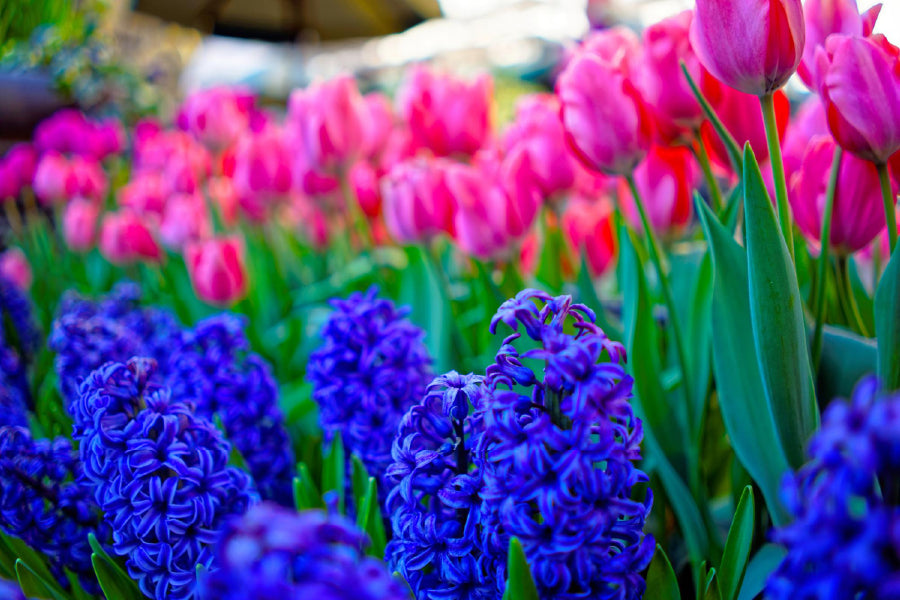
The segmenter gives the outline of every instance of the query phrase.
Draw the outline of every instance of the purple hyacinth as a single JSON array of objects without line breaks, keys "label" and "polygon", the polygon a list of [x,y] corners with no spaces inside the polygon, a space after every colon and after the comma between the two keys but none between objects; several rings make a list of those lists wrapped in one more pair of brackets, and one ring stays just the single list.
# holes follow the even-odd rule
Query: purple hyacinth
[{"label": "purple hyacinth", "polygon": [[858,384],[850,402],[834,401],[825,411],[821,429],[813,438],[807,450],[811,460],[795,474],[786,477],[782,490],[785,504],[794,517],[792,523],[774,532],[774,539],[787,548],[788,554],[767,583],[767,599],[839,600],[850,599],[883,600],[900,598],[900,392],[880,396],[877,381],[870,377]]},{"label": "purple hyacinth", "polygon": [[75,573],[86,590],[97,593],[99,589],[93,573],[88,534],[93,533],[101,540],[109,539],[109,528],[103,522],[99,507],[82,481],[82,465],[69,440],[64,438],[34,440],[27,428],[12,426],[0,427],[0,528],[8,534],[19,538],[47,558],[52,572],[64,588],[69,586],[64,569]]},{"label": "purple hyacinth", "polygon": [[268,365],[259,355],[249,352],[249,344],[244,334],[245,319],[225,314],[206,319],[184,335],[182,343],[172,354],[170,381],[174,396],[194,402],[197,414],[211,420],[218,414],[229,440],[243,455],[262,498],[274,500],[284,505],[291,505],[293,501],[291,484],[295,465],[291,442],[284,424],[284,417],[278,406],[278,389]]},{"label": "purple hyacinth", "polygon": [[341,434],[348,454],[356,453],[369,471],[382,485],[385,471],[391,461],[391,443],[402,415],[421,397],[430,378],[430,358],[423,342],[424,332],[405,318],[408,308],[397,309],[392,302],[377,296],[377,288],[372,287],[365,294],[355,293],[345,300],[332,300],[333,312],[322,329],[323,344],[310,357],[306,376],[313,386],[313,397],[320,409],[320,421],[328,441]]},{"label": "purple hyacinth", "polygon": [[502,560],[486,551],[484,544],[484,521],[479,493],[482,487],[481,465],[475,452],[484,430],[482,414],[488,393],[483,377],[450,372],[437,378],[430,384],[423,400],[408,411],[401,421],[392,449],[393,462],[387,470],[388,494],[387,504],[394,536],[386,551],[390,568],[404,577],[419,600],[499,600],[503,593],[505,568]]},{"label": "purple hyacinth", "polygon": [[27,600],[22,592],[18,583],[6,580],[0,579],[0,600]]},{"label": "purple hyacinth", "polygon": [[275,504],[265,502],[252,507],[242,518],[230,520],[215,551],[220,569],[205,577],[201,584],[200,596],[205,600],[257,600],[306,598],[320,600],[406,600],[408,596],[400,585],[386,570],[382,562],[362,555],[368,539],[350,521],[338,515],[328,515],[322,511],[306,511],[298,513]]},{"label": "purple hyacinth", "polygon": [[193,596],[197,565],[212,566],[212,546],[219,530],[229,516],[243,513],[256,499],[249,476],[227,464],[231,448],[212,423],[194,414],[192,403],[173,397],[168,388],[154,383],[155,360],[135,357],[126,364],[109,362],[91,374],[82,385],[80,398],[74,407],[75,432],[84,465],[84,479],[94,487],[95,497],[112,528],[114,552],[127,557],[126,569],[150,598],[182,600]]},{"label": "purple hyacinth", "polygon": [[32,405],[31,396],[27,374],[27,369],[33,358],[40,343],[40,333],[27,298],[16,285],[5,277],[0,276],[0,385],[6,388],[11,401],[25,405]]},{"label": "purple hyacinth", "polygon": [[[646,587],[641,572],[649,565],[654,549],[653,537],[643,532],[653,495],[640,502],[631,498],[633,486],[648,479],[633,463],[640,458],[642,428],[631,407],[632,381],[623,368],[624,348],[608,339],[594,322],[594,314],[585,306],[572,303],[570,296],[553,297],[535,290],[525,290],[501,306],[490,325],[493,333],[501,321],[515,331],[505,339],[494,364],[487,368],[487,378],[491,393],[484,416],[485,430],[477,451],[483,464],[482,513],[486,531],[485,550],[495,555],[505,549],[511,535],[520,540],[542,597],[564,600],[579,598],[628,600],[641,598]],[[523,330],[532,350],[518,352]]]}]

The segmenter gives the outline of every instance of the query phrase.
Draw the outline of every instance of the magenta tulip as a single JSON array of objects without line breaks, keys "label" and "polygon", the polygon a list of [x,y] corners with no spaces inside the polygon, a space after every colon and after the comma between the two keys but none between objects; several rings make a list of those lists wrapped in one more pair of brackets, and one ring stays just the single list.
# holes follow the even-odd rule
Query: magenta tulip
[{"label": "magenta tulip", "polygon": [[205,239],[212,235],[212,224],[205,200],[202,196],[191,194],[176,194],[168,199],[159,230],[159,237],[163,244],[172,249],[180,250],[188,243]]},{"label": "magenta tulip", "polygon": [[184,257],[191,281],[198,298],[208,303],[218,306],[229,306],[246,295],[248,288],[248,280],[243,240],[238,237],[226,237],[224,238],[214,238],[189,244],[185,248]]},{"label": "magenta tulip", "polygon": [[42,156],[35,171],[33,186],[35,193],[43,203],[49,203],[65,201],[78,197],[99,200],[105,196],[107,187],[107,179],[102,167],[96,160],[76,155],[69,158],[55,152],[48,152]]},{"label": "magenta tulip", "polygon": [[193,135],[204,144],[213,149],[220,150],[235,142],[249,129],[252,114],[255,110],[255,99],[249,91],[219,86],[193,92],[185,100],[181,106],[177,118],[178,126]]},{"label": "magenta tulip", "polygon": [[235,189],[239,196],[252,198],[262,204],[269,204],[285,199],[291,190],[292,180],[290,149],[283,133],[278,127],[272,126],[259,133],[249,133],[243,136],[237,145],[234,158],[234,171],[232,177]]},{"label": "magenta tulip", "polygon": [[446,185],[444,173],[447,164],[441,160],[429,160],[421,158],[402,162],[392,167],[382,181],[383,210],[387,228],[393,238],[402,243],[427,241],[439,234],[452,231],[453,207]]},{"label": "magenta tulip", "polygon": [[577,53],[588,53],[598,57],[605,63],[628,75],[634,74],[638,69],[643,57],[643,50],[640,39],[631,29],[623,26],[618,26],[594,32],[587,36]]},{"label": "magenta tulip", "polygon": [[121,265],[130,264],[139,261],[159,262],[163,255],[162,250],[147,222],[138,215],[132,211],[126,209],[116,212],[110,212],[104,216],[100,232],[99,247],[103,256],[112,263]]},{"label": "magenta tulip", "polygon": [[800,0],[697,0],[696,12],[691,28],[691,42],[703,65],[720,81],[742,92],[762,97],[772,93],[782,87],[797,69],[802,58],[805,40],[804,16]]},{"label": "magenta tulip", "polygon": [[11,247],[0,254],[0,276],[11,282],[21,290],[27,292],[30,288],[33,281],[33,275],[31,267],[23,251],[17,247]]},{"label": "magenta tulip", "polygon": [[364,147],[363,156],[368,159],[377,159],[384,151],[395,125],[393,110],[389,99],[381,93],[371,93],[364,96]]},{"label": "magenta tulip", "polygon": [[20,143],[14,145],[0,161],[0,201],[10,197],[15,197],[19,195],[23,187],[31,185],[34,178],[38,157],[32,144]]},{"label": "magenta tulip", "polygon": [[824,47],[827,39],[831,34],[842,34],[866,37],[871,35],[881,9],[880,3],[862,15],[859,14],[856,0],[807,0],[804,6],[806,29],[806,40],[801,63],[798,69],[798,75],[810,89],[817,91],[820,85],[820,75],[815,57],[819,47]]},{"label": "magenta tulip", "polygon": [[812,138],[821,135],[829,135],[827,121],[823,104],[818,96],[810,96],[799,109],[788,125],[782,146],[782,150],[786,173],[788,180],[799,169]]},{"label": "magenta tulip", "polygon": [[99,203],[85,199],[77,198],[67,204],[63,216],[63,237],[69,249],[78,252],[84,252],[93,248],[96,242],[97,228],[97,223],[100,213]]}]

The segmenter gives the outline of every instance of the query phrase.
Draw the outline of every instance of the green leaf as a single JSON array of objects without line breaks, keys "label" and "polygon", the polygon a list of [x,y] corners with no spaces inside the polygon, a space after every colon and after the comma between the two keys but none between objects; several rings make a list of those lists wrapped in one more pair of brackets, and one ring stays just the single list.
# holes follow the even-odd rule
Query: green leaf
[{"label": "green leaf", "polygon": [[676,575],[669,560],[661,546],[657,545],[655,555],[650,565],[647,577],[647,585],[645,597],[649,599],[660,600],[680,600],[681,596]]},{"label": "green leaf", "polygon": [[739,502],[727,537],[724,551],[718,574],[719,597],[723,600],[735,600],[742,583],[752,545],[755,522],[755,510],[752,487],[747,485],[744,489]]},{"label": "green leaf", "polygon": [[[17,559],[15,565],[17,580],[21,589],[26,596],[30,598],[39,598],[51,600],[66,600],[67,596],[61,590],[55,590],[51,582],[40,576],[21,559]],[[59,587],[57,583],[55,587]]]},{"label": "green leaf", "polygon": [[506,589],[502,600],[540,600],[522,545],[517,538],[511,537],[508,555],[508,577]]},{"label": "green leaf", "polygon": [[784,559],[786,551],[783,547],[773,544],[766,544],[760,549],[749,563],[739,595],[737,600],[753,600],[764,590],[767,580]]},{"label": "green leaf", "polygon": [[77,575],[76,575],[67,568],[64,568],[64,574],[70,586],[70,594],[74,600],[92,600],[92,596],[85,591]]},{"label": "green leaf", "polygon": [[91,561],[100,586],[106,598],[112,598],[124,600],[140,600],[144,597],[137,585],[132,579],[124,575],[118,565],[102,555],[93,552],[91,556]]},{"label": "green leaf", "polygon": [[367,494],[369,477],[367,470],[358,455],[354,453],[351,457],[351,485],[355,507],[361,507],[366,494]]},{"label": "green leaf", "polygon": [[545,218],[544,222],[544,241],[535,275],[536,279],[544,289],[555,293],[561,290],[563,282],[561,265],[566,252],[565,241],[560,227],[549,225]]},{"label": "green leaf", "polygon": [[137,584],[132,580],[120,563],[120,561],[110,556],[105,550],[99,542],[93,532],[88,534],[88,540],[93,554],[104,561],[119,581],[130,581],[134,591],[137,595],[136,598],[141,598],[142,596]]},{"label": "green leaf", "polygon": [[[24,562],[35,575],[43,581],[55,587],[61,592],[62,590],[46,564],[42,556],[20,539],[0,532],[0,539],[6,546],[14,557]],[[18,571],[17,567],[14,566],[14,570]]]},{"label": "green leaf", "polygon": [[338,499],[338,510],[340,514],[345,514],[345,485],[346,467],[345,452],[341,434],[339,432],[332,441],[328,451],[324,459],[322,479],[322,486],[323,494],[332,491],[336,492]]},{"label": "green leaf", "polygon": [[757,358],[767,398],[788,462],[796,467],[803,463],[805,444],[817,427],[819,418],[814,390],[802,303],[795,268],[780,230],[755,157],[748,143],[744,152],[744,199],[750,298],[750,312]]},{"label": "green leaf", "polygon": [[621,341],[624,337],[621,323],[614,323],[609,317],[597,293],[587,264],[586,257],[582,254],[581,264],[577,284],[579,301],[585,304],[594,310],[597,316],[597,323],[610,339]]},{"label": "green leaf", "polygon": [[878,361],[877,341],[862,337],[841,328],[826,325],[823,329],[823,342],[821,360],[817,378],[817,388],[819,397],[828,400],[840,397],[850,397],[857,382],[866,375],[876,373]]},{"label": "green leaf", "polygon": [[735,454],[753,479],[758,483],[776,524],[785,523],[788,517],[780,499],[781,478],[789,468],[771,413],[761,401],[765,396],[763,383],[759,371],[755,347],[750,341],[753,337],[750,314],[748,268],[745,252],[704,203],[698,203],[698,210],[712,255],[715,276],[712,318],[713,363],[721,413]]},{"label": "green leaf", "polygon": [[298,464],[298,474],[293,480],[293,488],[295,505],[298,511],[324,508],[324,503],[320,494],[310,474],[309,469],[305,463]]},{"label": "green leaf", "polygon": [[383,561],[386,541],[382,516],[379,507],[377,485],[374,477],[369,477],[366,488],[366,492],[361,502],[357,504],[357,527],[368,534],[371,542],[368,554]]},{"label": "green leaf", "polygon": [[874,306],[875,318],[875,331],[878,342],[878,363],[877,374],[883,390],[895,390],[900,388],[900,252],[895,250],[883,274],[876,290]]},{"label": "green leaf", "polygon": [[435,372],[442,372],[453,368],[452,346],[454,321],[449,298],[442,292],[439,276],[422,248],[411,246],[406,249],[408,264],[400,273],[400,303],[411,306],[410,320],[427,332],[424,342],[435,362]]}]

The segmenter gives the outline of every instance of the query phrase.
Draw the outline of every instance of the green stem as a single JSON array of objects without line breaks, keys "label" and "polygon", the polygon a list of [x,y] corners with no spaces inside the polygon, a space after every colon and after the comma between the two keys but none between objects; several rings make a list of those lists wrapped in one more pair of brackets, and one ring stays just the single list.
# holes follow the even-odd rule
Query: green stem
[{"label": "green stem", "polygon": [[864,337],[871,337],[863,319],[854,293],[849,270],[849,262],[847,256],[842,256],[837,259],[839,274],[841,279],[840,284],[841,292],[845,298],[848,311],[848,316],[852,321],[857,331]]},{"label": "green stem", "polygon": [[817,373],[821,357],[825,311],[827,303],[826,297],[826,287],[829,257],[830,236],[832,221],[833,209],[843,152],[840,146],[836,146],[827,191],[825,208],[822,220],[820,242],[820,255],[818,263],[818,275],[813,300],[813,310],[815,317],[815,327],[812,350],[814,367]]},{"label": "green stem", "polygon": [[886,164],[877,165],[879,175],[886,219],[886,223],[889,236],[889,247],[892,255],[897,242],[898,234],[895,210],[895,198],[892,191],[888,168]]},{"label": "green stem", "polygon": [[426,252],[438,279],[441,289],[450,309],[454,322],[451,326],[458,350],[461,356],[464,361],[472,360],[476,356],[466,337],[460,329],[458,325],[459,321],[459,317],[457,309],[453,299],[450,281],[448,276],[443,267],[434,245],[434,241],[425,244]]},{"label": "green stem", "polygon": [[683,61],[681,61],[681,68],[695,97],[721,139],[725,146],[735,173],[741,176],[743,171],[742,164],[742,154],[740,148],[735,140],[716,113],[697,85]]},{"label": "green stem", "polygon": [[784,239],[792,259],[794,255],[793,238],[790,208],[788,202],[787,187],[776,117],[773,93],[761,97],[760,101],[765,123],[766,134],[775,188],[779,221]]},{"label": "green stem", "polygon": [[711,164],[707,150],[698,132],[696,136],[697,142],[694,148],[694,152],[699,162],[710,191],[716,213],[718,213],[723,209],[724,205],[722,194],[718,184],[712,171]]}]

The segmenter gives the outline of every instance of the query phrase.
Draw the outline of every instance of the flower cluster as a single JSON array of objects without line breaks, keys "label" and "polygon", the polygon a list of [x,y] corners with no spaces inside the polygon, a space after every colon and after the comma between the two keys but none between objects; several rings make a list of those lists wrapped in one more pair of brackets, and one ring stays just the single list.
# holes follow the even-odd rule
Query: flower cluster
[{"label": "flower cluster", "polygon": [[[486,374],[492,392],[484,415],[485,429],[477,451],[483,462],[483,513],[490,532],[486,546],[502,548],[512,535],[521,541],[543,598],[636,599],[642,597],[646,585],[640,574],[650,562],[654,548],[653,537],[642,533],[652,500],[650,492],[644,502],[631,499],[633,486],[648,479],[633,463],[640,458],[642,427],[631,408],[632,380],[623,370],[624,347],[609,340],[594,322],[595,316],[586,306],[573,304],[570,296],[552,297],[536,290],[525,290],[501,306],[491,324],[493,332],[501,322],[513,329]],[[519,353],[520,330],[538,347]],[[532,365],[543,363],[542,373]]]},{"label": "flower cluster", "polygon": [[390,576],[380,561],[362,556],[362,550],[367,543],[365,536],[346,519],[319,511],[295,512],[270,503],[262,503],[253,507],[241,518],[232,520],[226,525],[217,549],[217,562],[220,568],[201,581],[201,596],[207,600],[225,600],[311,598],[326,600],[402,600],[407,598],[400,583]]},{"label": "flower cluster", "polygon": [[788,548],[787,556],[768,582],[767,596],[773,600],[796,598],[831,600],[850,598],[888,599],[900,596],[900,441],[900,393],[880,398],[876,379],[870,378],[858,384],[851,401],[831,403],[824,415],[822,428],[809,445],[810,461],[795,474],[786,479],[783,488],[784,502],[795,518],[792,523],[776,531],[773,538]]},{"label": "flower cluster", "polygon": [[278,406],[278,389],[267,364],[259,355],[249,352],[249,344],[244,334],[244,320],[236,316],[224,314],[203,320],[192,330],[185,333],[182,345],[173,353],[170,381],[173,395],[181,399],[193,401],[197,415],[211,420],[218,414],[229,440],[243,455],[262,498],[274,500],[284,505],[290,505],[292,501],[291,479],[294,467],[293,451],[284,423],[284,417]]},{"label": "flower cluster", "polygon": [[127,557],[126,569],[150,598],[182,600],[191,597],[194,591],[197,565],[210,567],[213,559],[212,548],[217,532],[229,516],[243,513],[256,498],[251,481],[244,472],[228,465],[230,447],[212,423],[195,415],[191,403],[172,396],[170,390],[153,382],[155,363],[152,359],[134,358],[126,364],[110,362],[93,372],[82,385],[80,398],[74,407],[75,435],[84,465],[84,480],[93,486],[95,497],[113,531],[113,551]]},{"label": "flower cluster", "polygon": [[391,570],[399,572],[410,585],[419,600],[453,599],[458,600],[499,599],[503,593],[504,567],[501,548],[500,559],[485,548],[480,492],[482,487],[481,464],[475,452],[484,431],[482,416],[488,394],[483,377],[451,372],[436,378],[429,386],[423,400],[411,408],[402,419],[392,450],[393,462],[387,471],[388,490],[387,508],[390,513],[394,537],[385,551]]},{"label": "flower cluster", "polygon": [[80,583],[89,591],[100,592],[93,574],[88,534],[92,531],[101,541],[109,538],[109,529],[102,521],[102,516],[87,487],[82,484],[82,465],[68,438],[34,440],[26,427],[6,426],[0,428],[0,527],[5,533],[19,538],[49,559],[51,571],[64,586],[69,587],[64,568],[79,576]]},{"label": "flower cluster", "polygon": [[27,378],[27,367],[34,355],[40,342],[40,334],[32,313],[31,307],[25,295],[12,281],[0,276],[0,387],[6,388],[12,402],[16,404],[30,404],[31,396]]},{"label": "flower cluster", "polygon": [[357,454],[371,474],[381,481],[391,458],[391,442],[402,415],[422,394],[429,380],[430,357],[422,341],[425,333],[405,318],[406,310],[394,308],[393,302],[377,297],[377,289],[373,287],[364,294],[355,293],[345,300],[332,300],[334,311],[323,327],[321,334],[324,343],[310,357],[306,375],[313,386],[313,398],[319,406],[321,423],[329,441],[340,432],[348,452]]}]

